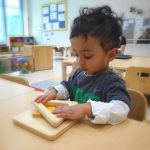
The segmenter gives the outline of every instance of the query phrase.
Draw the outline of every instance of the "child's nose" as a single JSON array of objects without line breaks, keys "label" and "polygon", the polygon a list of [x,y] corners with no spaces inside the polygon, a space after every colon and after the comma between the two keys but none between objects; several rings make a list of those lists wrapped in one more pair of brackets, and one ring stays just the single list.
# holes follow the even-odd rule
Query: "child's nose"
[{"label": "child's nose", "polygon": [[84,66],[85,64],[84,60],[80,57],[78,57],[78,63],[80,66]]}]

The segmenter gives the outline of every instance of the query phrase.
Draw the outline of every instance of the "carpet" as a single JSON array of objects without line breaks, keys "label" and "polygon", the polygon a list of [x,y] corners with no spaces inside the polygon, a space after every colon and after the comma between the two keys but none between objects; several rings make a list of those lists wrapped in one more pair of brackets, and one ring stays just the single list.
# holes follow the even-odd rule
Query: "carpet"
[{"label": "carpet", "polygon": [[34,90],[40,91],[44,91],[45,90],[50,86],[55,86],[59,84],[59,82],[52,81],[46,80],[42,81],[29,85],[31,86],[29,87],[32,87],[36,89]]},{"label": "carpet", "polygon": [[62,57],[58,58],[55,58],[55,60],[64,60],[64,58],[60,58]]}]

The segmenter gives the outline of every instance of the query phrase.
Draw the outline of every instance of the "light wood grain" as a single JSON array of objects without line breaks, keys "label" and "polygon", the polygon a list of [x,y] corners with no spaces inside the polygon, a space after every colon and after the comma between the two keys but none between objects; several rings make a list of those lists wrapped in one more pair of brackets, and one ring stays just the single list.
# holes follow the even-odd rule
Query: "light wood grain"
[{"label": "light wood grain", "polygon": [[[126,84],[128,88],[135,89],[140,91],[144,93],[145,94],[150,95],[150,65],[149,63],[149,68],[141,67],[129,67],[126,72],[125,77]],[[145,75],[145,76],[142,75],[146,74]]]},{"label": "light wood grain", "polygon": [[52,47],[48,46],[33,46],[32,49],[34,57],[34,67],[35,71],[50,69],[54,68],[53,67],[53,56]]},{"label": "light wood grain", "polygon": [[[13,122],[13,118],[17,115],[22,113],[33,107],[31,103],[37,96],[41,95],[41,92],[29,91],[27,92],[25,89],[20,87],[20,91],[24,91],[22,94],[10,97],[6,99],[2,99],[0,92],[0,150],[47,150],[51,149],[54,150],[58,150],[62,149],[69,150],[98,150],[102,149],[103,150],[142,150],[140,149],[149,150],[150,148],[150,141],[149,143],[150,135],[150,123],[141,122],[130,119],[128,119],[124,122],[118,125],[95,125],[91,124],[88,120],[83,120],[78,123],[71,128],[61,136],[54,141],[48,141],[43,138],[25,130],[17,126]],[[17,86],[12,83],[8,87],[8,83],[7,85],[8,89]],[[12,91],[4,89],[6,90],[2,92],[7,92],[8,95],[10,95]]]},{"label": "light wood grain", "polygon": [[24,85],[29,86],[29,83],[27,79],[23,77],[18,76],[14,76],[6,74],[0,74],[0,78],[1,78],[14,82]]},{"label": "light wood grain", "polygon": [[[50,124],[52,126],[55,128],[56,128],[61,125],[64,120],[63,118],[59,118],[50,111],[48,110],[44,104],[35,102],[34,100],[33,102],[32,102],[35,107],[42,115]],[[54,101],[49,101],[48,105],[57,106],[68,105],[68,104],[70,105],[74,105],[78,103],[71,101],[62,101],[64,102],[57,100],[52,100]]]},{"label": "light wood grain", "polygon": [[36,108],[42,115],[49,123],[50,125],[56,128],[57,127],[64,121],[64,119],[56,117],[56,115],[55,115],[51,112],[41,103],[39,103],[33,102],[33,103]]},{"label": "light wood grain", "polygon": [[[41,113],[37,110],[33,110],[32,114],[32,118],[33,117],[39,118],[40,116],[40,118],[43,117]],[[52,106],[46,106],[46,108],[50,111],[52,111],[56,109],[56,107]]]},{"label": "light wood grain", "polygon": [[110,66],[116,69],[126,71],[127,68],[131,66],[140,67],[145,67],[150,68],[150,57],[133,57],[130,59],[114,59],[111,63],[110,61]]},{"label": "light wood grain", "polygon": [[5,99],[10,98],[10,99],[15,96],[23,94],[29,92],[34,91],[34,89],[30,87],[16,83],[15,83],[11,81],[10,81],[0,78],[0,99]]},{"label": "light wood grain", "polygon": [[[51,122],[50,120],[50,124],[44,119],[46,118],[33,118],[32,115],[32,110],[25,112],[17,116],[13,119],[15,124],[16,124],[42,137],[48,140],[54,140],[56,139],[67,130],[71,128],[77,121],[73,121],[65,120],[63,123],[58,120],[54,117],[56,116],[49,115]],[[62,124],[58,126],[58,122]],[[59,118],[57,119],[61,119],[61,120],[63,119]],[[56,125],[57,123],[57,127]],[[52,121],[53,120],[55,121]]]}]

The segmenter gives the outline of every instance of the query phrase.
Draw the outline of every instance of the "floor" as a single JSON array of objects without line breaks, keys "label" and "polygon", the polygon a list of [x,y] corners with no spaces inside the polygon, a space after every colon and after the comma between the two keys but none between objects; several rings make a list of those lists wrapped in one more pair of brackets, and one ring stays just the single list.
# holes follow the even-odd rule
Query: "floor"
[{"label": "floor", "polygon": [[[48,80],[60,82],[62,79],[62,60],[54,60],[53,67],[53,69],[51,70],[45,70],[41,71],[31,72],[27,74],[20,74],[20,72],[15,72],[10,74],[13,75],[17,76],[17,75],[21,76],[25,78],[29,81],[29,84],[31,84],[39,82],[44,80]],[[71,71],[71,67],[67,69],[67,72],[70,72]]]},{"label": "floor", "polygon": [[[19,72],[12,73],[12,74],[22,76],[26,78],[29,82],[31,84],[39,82],[45,80],[49,80],[59,82],[62,80],[62,60],[54,60],[53,69],[51,70],[37,71],[32,73],[32,72],[28,74],[19,74]],[[147,120],[150,120],[150,98],[149,96],[148,103],[147,116]],[[67,69],[67,72],[70,72],[71,71],[71,67]]]}]

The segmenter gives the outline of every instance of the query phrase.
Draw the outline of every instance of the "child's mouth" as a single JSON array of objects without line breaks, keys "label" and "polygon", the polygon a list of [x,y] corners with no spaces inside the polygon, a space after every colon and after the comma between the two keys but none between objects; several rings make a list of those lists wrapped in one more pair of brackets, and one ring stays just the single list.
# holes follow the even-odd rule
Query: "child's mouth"
[{"label": "child's mouth", "polygon": [[86,68],[82,68],[83,71],[87,71],[87,69]]}]

